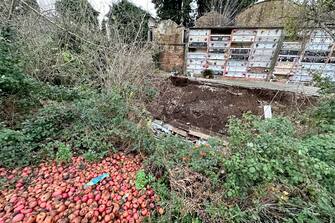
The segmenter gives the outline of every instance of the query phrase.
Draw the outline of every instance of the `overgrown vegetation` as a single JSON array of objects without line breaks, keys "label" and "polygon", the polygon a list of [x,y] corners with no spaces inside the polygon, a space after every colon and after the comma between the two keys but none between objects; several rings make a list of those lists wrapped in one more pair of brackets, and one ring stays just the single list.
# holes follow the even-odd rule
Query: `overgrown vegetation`
[{"label": "overgrown vegetation", "polygon": [[321,97],[319,105],[298,119],[292,121],[284,117],[279,117],[265,120],[247,113],[242,119],[232,118],[229,123],[228,144],[212,139],[206,144],[196,146],[177,137],[171,137],[161,138],[156,142],[155,149],[147,161],[147,170],[155,175],[158,180],[154,184],[156,191],[161,195],[161,204],[167,211],[165,215],[155,221],[162,222],[316,222],[334,222],[335,201],[334,192],[335,168],[334,164],[335,144],[335,116],[334,95],[331,90],[334,85],[321,78],[318,83],[323,86],[322,90],[325,94]]},{"label": "overgrown vegetation", "polygon": [[60,143],[58,147],[58,150],[56,154],[56,160],[61,163],[66,163],[70,162],[73,155],[71,149],[72,148],[62,143]]},{"label": "overgrown vegetation", "polygon": [[103,158],[108,152],[109,151],[97,152],[93,150],[89,150],[83,154],[83,157],[89,162],[97,162]]},{"label": "overgrown vegetation", "polygon": [[[86,158],[90,161],[98,160],[108,153],[117,149],[136,150],[143,147],[150,133],[147,128],[146,114],[140,102],[135,106],[132,102],[149,100],[151,90],[148,80],[154,67],[151,57],[151,45],[112,41],[108,43],[103,33],[94,34],[94,30],[88,30],[84,23],[77,27],[80,31],[76,35],[65,29],[48,30],[50,24],[38,15],[30,14],[16,17],[10,24],[1,24],[0,43],[0,80],[1,106],[0,119],[1,158],[0,166],[13,167],[35,164],[42,160],[55,159],[62,161],[68,161],[68,156],[85,154]],[[65,23],[66,12],[59,23],[71,26],[76,24],[82,15],[78,13],[78,18],[66,18],[74,22]],[[80,37],[82,31],[92,36],[90,40]],[[34,25],[32,21],[37,19],[39,25]],[[63,144],[72,151],[65,151]],[[33,41],[25,41],[26,37]]]},{"label": "overgrown vegetation", "polygon": [[148,175],[142,170],[141,170],[136,173],[136,180],[135,185],[137,189],[142,190],[150,183],[154,180],[154,177],[152,175]]},{"label": "overgrown vegetation", "polygon": [[[102,33],[92,33],[83,25],[76,36],[67,31],[69,27],[76,26],[76,22],[67,23],[59,22],[62,26],[66,23],[65,29],[50,29],[41,18],[29,15],[18,19],[13,25],[2,24],[0,36],[0,102],[1,106],[0,121],[0,166],[10,168],[31,165],[44,161],[71,162],[72,156],[83,155],[87,161],[96,162],[105,155],[120,150],[130,153],[142,153],[145,157],[145,171],[138,172],[136,178],[136,188],[143,189],[150,183],[160,197],[159,204],[166,211],[152,216],[151,222],[334,222],[335,202],[335,108],[334,85],[321,78],[318,82],[324,94],[318,106],[297,120],[291,120],[281,117],[266,120],[247,114],[242,119],[232,118],[229,123],[228,142],[224,142],[220,139],[211,139],[206,143],[197,145],[174,136],[166,136],[154,137],[149,128],[150,120],[142,103],[153,98],[155,90],[148,85],[154,67],[151,59],[152,47],[141,42],[137,44],[124,41],[107,41]],[[21,22],[32,25],[34,20],[40,23],[34,32],[28,30]],[[28,37],[33,41],[22,41]]]},{"label": "overgrown vegetation", "polygon": [[334,164],[335,144],[334,119],[329,116],[329,110],[324,110],[325,103],[334,111],[334,104],[326,98],[309,118],[310,124],[315,125],[313,130],[299,137],[298,130],[292,122],[285,118],[278,118],[263,120],[252,115],[247,115],[242,119],[232,118],[229,125],[229,145],[225,146],[219,142],[210,142],[209,145],[194,146],[177,138],[167,138],[159,142],[154,153],[150,158],[148,162],[151,171],[161,176],[159,182],[166,182],[170,189],[170,194],[162,193],[162,204],[168,211],[163,222],[173,221],[178,219],[184,222],[202,221],[208,222],[330,222],[334,220],[335,201],[334,192],[335,168]]},{"label": "overgrown vegetation", "polygon": [[170,1],[162,0],[152,0],[157,10],[158,16],[162,19],[170,19],[174,21],[178,24],[182,24],[188,27],[192,26],[197,18],[205,15],[206,13],[215,12],[219,13],[225,16],[229,23],[235,18],[237,14],[251,5],[257,1],[253,0],[210,0],[212,1],[204,0],[198,0],[194,1],[188,0],[168,0]]}]

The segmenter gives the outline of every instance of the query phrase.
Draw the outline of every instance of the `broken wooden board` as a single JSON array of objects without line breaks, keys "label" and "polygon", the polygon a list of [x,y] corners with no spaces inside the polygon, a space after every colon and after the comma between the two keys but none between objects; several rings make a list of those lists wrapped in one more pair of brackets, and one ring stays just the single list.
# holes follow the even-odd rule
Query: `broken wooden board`
[{"label": "broken wooden board", "polygon": [[[197,127],[181,123],[176,120],[172,121],[171,121],[168,123],[174,127],[174,128],[180,130],[178,131],[186,132],[188,136],[196,137],[197,138],[201,138],[198,136],[204,136],[206,139],[209,135],[209,138],[212,137],[224,138],[224,135],[218,133],[203,129],[201,129]],[[199,134],[191,135],[195,132],[196,133],[201,133]],[[191,130],[191,134],[190,133]]]},{"label": "broken wooden board", "polygon": [[199,130],[194,129],[189,126],[178,123],[175,125],[167,123],[165,123],[162,121],[158,120],[154,120],[152,123],[152,129],[157,132],[157,131],[168,134],[176,134],[186,138],[197,138],[205,140],[207,140],[212,137],[214,137],[214,135],[212,136],[203,132],[202,132]]},{"label": "broken wooden board", "polygon": [[179,135],[184,137],[188,137],[188,132],[181,129],[175,128],[177,127],[172,127],[172,132],[173,132]]},{"label": "broken wooden board", "polygon": [[211,138],[211,136],[203,133],[201,132],[196,131],[192,130],[191,129],[188,133],[189,135],[194,136],[198,138],[204,139],[207,140],[210,138]]}]

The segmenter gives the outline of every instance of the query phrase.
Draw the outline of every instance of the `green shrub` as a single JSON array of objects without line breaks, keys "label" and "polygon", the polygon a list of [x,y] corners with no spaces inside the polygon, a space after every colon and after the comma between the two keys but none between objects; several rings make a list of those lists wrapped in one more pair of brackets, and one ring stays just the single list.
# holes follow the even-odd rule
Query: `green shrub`
[{"label": "green shrub", "polygon": [[58,150],[56,154],[56,160],[61,163],[66,163],[70,162],[73,155],[70,147],[62,143],[61,142],[58,146]]},{"label": "green shrub", "polygon": [[245,114],[242,119],[232,118],[229,120],[228,127],[228,134],[229,144],[232,150],[233,149],[237,147],[241,148],[242,146],[247,144],[253,137],[252,131],[247,131],[252,129],[252,121],[257,117],[255,117],[250,114]]},{"label": "green shrub", "polygon": [[303,140],[303,145],[308,151],[309,155],[320,160],[325,162],[335,167],[335,133],[328,133],[330,134],[325,134],[315,135],[307,138]]},{"label": "green shrub", "polygon": [[207,69],[202,72],[202,76],[205,78],[212,79],[214,78],[214,74],[213,70]]},{"label": "green shrub", "polygon": [[22,124],[23,126],[22,130],[23,134],[27,135],[31,139],[33,143],[47,143],[51,141],[61,139],[63,136],[63,130],[71,126],[72,122],[80,116],[73,105],[64,103],[53,103],[41,109],[29,119]]},{"label": "green shrub", "polygon": [[316,127],[322,132],[335,132],[335,94],[330,94],[332,95],[327,95],[322,97],[319,105],[313,112],[311,116],[312,120],[316,122]]},{"label": "green shrub", "polygon": [[164,169],[168,169],[172,168],[177,164],[185,163],[185,161],[193,147],[193,144],[184,140],[179,137],[173,136],[167,135],[169,136],[164,136],[160,137],[153,142],[147,151],[150,155],[146,161],[146,165],[150,168],[157,170]]},{"label": "green shrub", "polygon": [[217,185],[215,184],[219,183],[219,178],[222,173],[223,169],[224,156],[223,151],[223,146],[219,144],[216,144],[219,142],[216,142],[212,144],[213,145],[207,144],[201,145],[193,147],[191,151],[189,151],[190,158],[188,166],[194,171],[203,175],[207,177],[211,180],[212,185]]},{"label": "green shrub", "polygon": [[316,86],[319,87],[322,94],[328,94],[335,93],[335,83],[332,81],[331,81],[330,77],[326,77],[320,74],[313,76],[313,81],[314,81]]},{"label": "green shrub", "polygon": [[11,167],[23,166],[28,165],[34,162],[34,153],[27,137],[19,131],[15,131],[7,128],[1,127],[0,130],[0,166]]},{"label": "green shrub", "polygon": [[[328,222],[332,220],[335,209],[334,184],[335,179],[334,154],[334,136],[332,132],[311,135],[301,138],[296,135],[295,126],[286,118],[276,118],[264,120],[252,115],[248,114],[241,119],[232,118],[229,123],[228,148],[220,141],[210,139],[208,144],[196,146],[175,136],[159,137],[152,145],[151,155],[146,162],[147,167],[156,175],[160,176],[159,180],[152,183],[162,199],[159,204],[169,211],[154,221],[161,222],[182,221],[191,222],[197,219],[206,222],[277,222]],[[171,178],[168,173],[175,168],[184,168],[189,168],[210,180],[212,186],[206,188],[207,199],[199,197],[195,190],[193,195],[182,194],[169,188]],[[186,175],[181,179],[188,179]]]},{"label": "green shrub", "polygon": [[136,174],[136,176],[135,185],[138,190],[140,190],[144,189],[147,185],[153,181],[154,177],[151,175],[147,175],[144,170],[139,170]]},{"label": "green shrub", "polygon": [[29,90],[29,82],[25,76],[21,68],[19,58],[17,54],[17,50],[15,46],[15,36],[14,32],[12,28],[8,26],[0,27],[0,94],[26,94]]},{"label": "green shrub", "polygon": [[107,152],[103,152],[97,153],[96,151],[90,150],[86,152],[83,155],[84,159],[88,161],[89,162],[96,162],[100,160],[105,156]]},{"label": "green shrub", "polygon": [[[16,131],[9,131],[5,132],[7,138],[18,139],[3,143],[2,151],[14,151],[14,147],[28,158],[33,150],[34,157],[31,159],[26,159],[27,163],[33,161],[38,162],[42,159],[50,159],[55,158],[57,149],[56,141],[65,142],[70,148],[74,148],[75,155],[80,155],[92,152],[89,157],[92,158],[93,152],[98,156],[105,154],[110,151],[116,151],[114,144],[120,149],[137,150],[148,150],[153,140],[152,134],[146,124],[137,124],[146,117],[140,112],[127,104],[123,98],[117,93],[113,91],[106,94],[101,94],[91,91],[83,93],[78,92],[72,101],[50,102],[30,116],[22,123]],[[8,156],[5,165],[12,163],[13,166],[19,162],[19,157],[13,156]],[[29,148],[21,151],[20,148]],[[131,114],[132,120],[128,119]]]},{"label": "green shrub", "polygon": [[[241,199],[248,197],[254,189],[259,187],[268,188],[264,185],[275,184],[285,185],[289,188],[299,188],[307,186],[309,191],[302,192],[303,196],[296,194],[291,196],[289,200],[300,208],[298,213],[294,213],[294,218],[298,218],[303,213],[307,220],[314,214],[302,211],[314,204],[314,210],[327,219],[330,219],[330,215],[319,209],[318,200],[312,195],[311,191],[323,191],[323,193],[333,193],[335,187],[332,183],[335,179],[335,171],[332,158],[328,158],[327,154],[332,156],[333,144],[331,139],[324,136],[315,136],[304,141],[295,137],[294,128],[292,124],[287,119],[281,118],[275,118],[267,120],[252,119],[248,118],[241,121],[232,120],[230,123],[233,133],[240,132],[242,137],[229,136],[233,141],[234,149],[229,159],[225,160],[225,168],[227,174],[224,186],[227,190],[227,197],[238,197]],[[334,205],[330,205],[335,197],[331,196],[326,198],[327,208],[335,210]],[[309,202],[305,202],[305,196],[309,197]],[[254,137],[243,137],[250,134]],[[283,211],[289,211],[284,208]]]}]

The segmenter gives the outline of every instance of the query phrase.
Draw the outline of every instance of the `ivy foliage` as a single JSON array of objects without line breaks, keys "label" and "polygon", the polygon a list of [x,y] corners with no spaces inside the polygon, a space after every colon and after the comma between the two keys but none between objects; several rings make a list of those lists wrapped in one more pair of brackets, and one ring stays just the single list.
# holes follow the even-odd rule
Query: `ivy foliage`
[{"label": "ivy foliage", "polygon": [[13,44],[15,37],[15,33],[10,26],[2,26],[0,29],[0,93],[5,94],[25,94],[28,90],[29,84],[22,71],[19,59],[17,53]]},{"label": "ivy foliage", "polygon": [[97,17],[100,14],[94,10],[87,0],[61,0],[56,2],[56,9],[59,14],[65,19],[69,19],[74,22],[78,24],[90,24],[97,27],[98,24]]},{"label": "ivy foliage", "polygon": [[157,13],[160,18],[166,20],[166,19],[170,19],[179,24],[183,23],[185,25],[191,24],[193,22],[191,16],[190,18],[190,14],[192,11],[191,5],[192,1],[190,0],[153,0],[153,4],[154,3],[157,10]]},{"label": "ivy foliage", "polygon": [[131,3],[127,0],[123,0],[113,6],[108,16],[110,25],[110,27],[113,27],[112,32],[113,33],[123,37],[121,39],[127,43],[132,43],[137,41],[142,42],[147,40],[149,28],[148,25],[149,18],[151,17],[149,13]]}]

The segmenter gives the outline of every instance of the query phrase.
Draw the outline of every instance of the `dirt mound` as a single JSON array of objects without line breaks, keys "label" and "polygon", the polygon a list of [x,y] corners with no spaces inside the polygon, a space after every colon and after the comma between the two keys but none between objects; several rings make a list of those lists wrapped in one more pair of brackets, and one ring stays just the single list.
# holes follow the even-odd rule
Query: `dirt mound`
[{"label": "dirt mound", "polygon": [[203,85],[189,84],[185,86],[175,86],[168,80],[162,82],[159,86],[160,93],[149,106],[149,110],[155,118],[175,125],[178,123],[184,126],[197,127],[203,130],[206,130],[222,134],[226,134],[226,126],[231,116],[241,117],[245,112],[250,112],[256,115],[263,115],[263,106],[271,104],[275,115],[286,113],[294,108],[295,112],[300,106],[306,106],[309,102],[308,98],[297,98],[294,94],[288,93],[282,93],[270,91],[246,89],[231,87],[216,88]]}]

